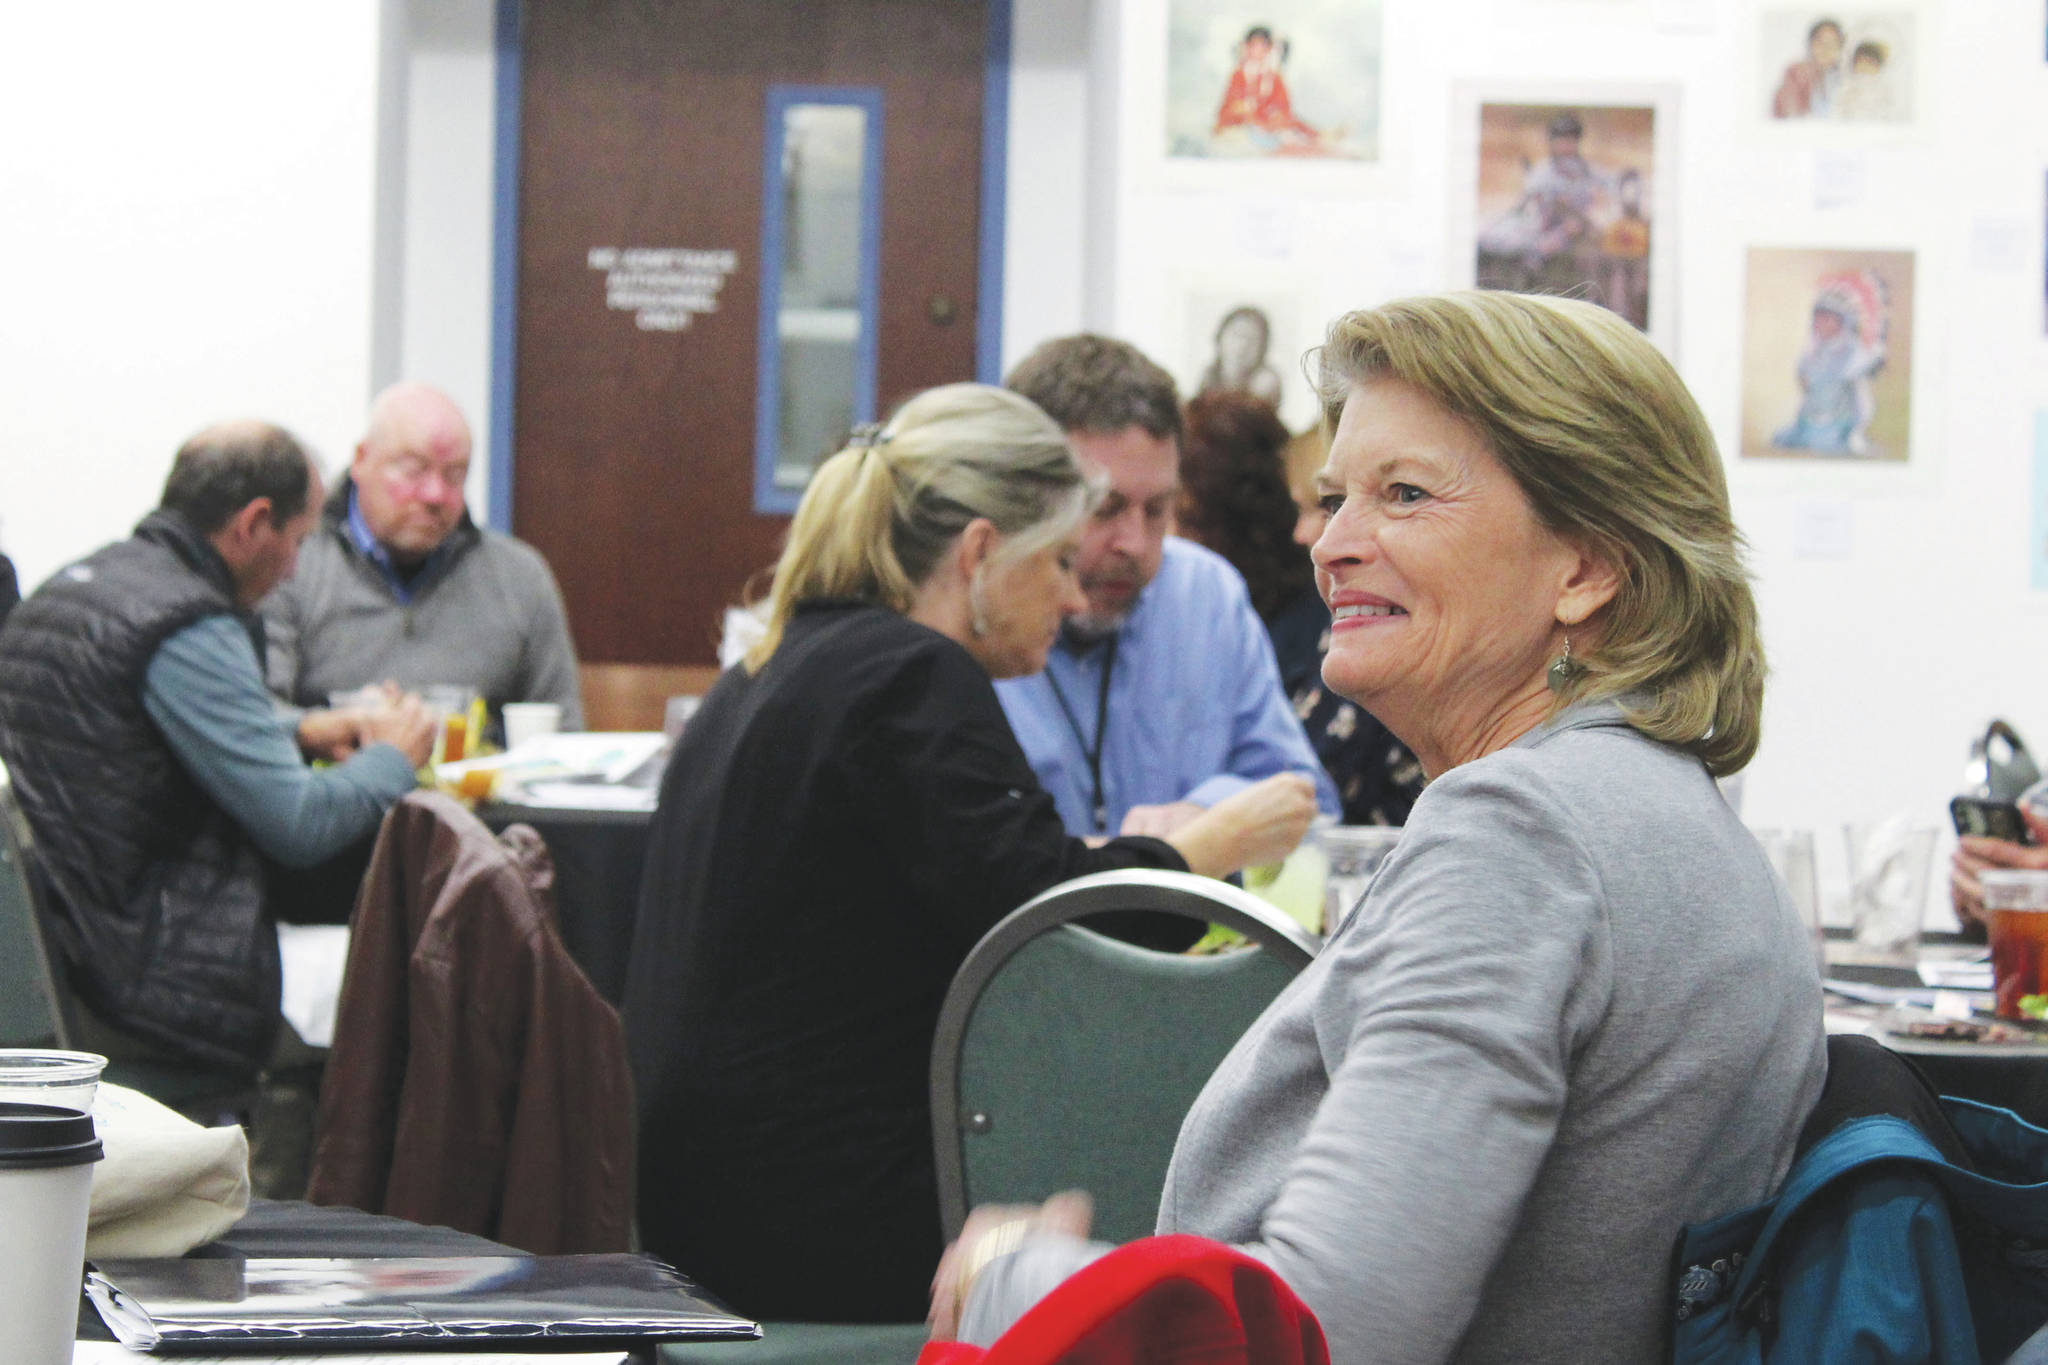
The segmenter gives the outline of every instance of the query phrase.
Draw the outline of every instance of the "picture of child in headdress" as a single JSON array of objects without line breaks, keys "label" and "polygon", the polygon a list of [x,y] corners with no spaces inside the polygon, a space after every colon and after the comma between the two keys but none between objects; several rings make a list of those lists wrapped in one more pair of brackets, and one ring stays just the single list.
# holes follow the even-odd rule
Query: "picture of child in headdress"
[{"label": "picture of child in headdress", "polygon": [[1914,262],[1912,252],[1816,248],[1751,248],[1748,254],[1741,449],[1744,456],[1876,462],[1908,460],[1911,430]]},{"label": "picture of child in headdress", "polygon": [[1785,448],[1861,456],[1871,454],[1868,430],[1876,409],[1871,381],[1885,364],[1889,314],[1886,284],[1873,270],[1839,274],[1822,280],[1813,303],[1809,335],[1796,366],[1802,398],[1793,420],[1773,435],[1772,444]]}]

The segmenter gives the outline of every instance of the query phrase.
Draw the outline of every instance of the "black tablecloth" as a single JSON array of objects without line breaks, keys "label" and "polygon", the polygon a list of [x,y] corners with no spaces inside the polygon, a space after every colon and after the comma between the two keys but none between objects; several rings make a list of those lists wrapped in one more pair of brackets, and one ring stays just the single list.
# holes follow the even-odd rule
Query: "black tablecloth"
[{"label": "black tablecloth", "polygon": [[478,814],[492,830],[501,830],[514,822],[532,825],[547,844],[555,865],[557,913],[565,944],[597,989],[616,1007],[623,999],[652,812],[579,810],[492,803],[479,808]]},{"label": "black tablecloth", "polygon": [[1906,1040],[1885,1038],[1887,1045],[1911,1059],[1928,1077],[1938,1094],[1966,1098],[2006,1108],[2037,1127],[2048,1128],[2048,1056],[2036,1051],[2013,1052],[1995,1044],[1916,1047]]}]

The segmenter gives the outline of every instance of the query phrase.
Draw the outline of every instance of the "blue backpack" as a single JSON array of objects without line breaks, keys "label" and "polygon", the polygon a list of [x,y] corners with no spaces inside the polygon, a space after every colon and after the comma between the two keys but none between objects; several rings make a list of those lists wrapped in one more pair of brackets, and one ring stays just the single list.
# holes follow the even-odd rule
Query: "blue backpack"
[{"label": "blue backpack", "polygon": [[1673,1365],[1833,1365],[1837,1362],[1934,1362],[1957,1365],[2002,1361],[2048,1319],[2048,1134],[2001,1108],[1945,1097],[1937,1103],[1946,1130],[1931,1138],[1923,1127],[1891,1114],[1847,1119],[1798,1157],[1777,1197],[1757,1207],[1686,1229],[1677,1254]]}]

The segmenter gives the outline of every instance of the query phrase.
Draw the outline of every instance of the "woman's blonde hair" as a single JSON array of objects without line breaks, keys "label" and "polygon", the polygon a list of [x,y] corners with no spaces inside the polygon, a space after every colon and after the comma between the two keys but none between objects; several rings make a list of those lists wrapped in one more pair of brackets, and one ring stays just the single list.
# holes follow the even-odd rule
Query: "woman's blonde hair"
[{"label": "woman's blonde hair", "polygon": [[907,401],[883,427],[860,433],[817,468],[795,513],[770,589],[767,634],[744,657],[748,671],[757,671],[771,658],[797,605],[817,598],[860,598],[902,613],[910,609],[918,589],[971,520],[985,517],[1005,539],[997,557],[1005,560],[1025,556],[1055,541],[1078,524],[1088,507],[1089,487],[1060,427],[1029,400],[1007,390],[960,382],[926,391]]},{"label": "woman's blonde hair", "polygon": [[1696,752],[1716,776],[1738,771],[1752,758],[1759,742],[1765,659],[1740,536],[1733,522],[1722,464],[1707,423],[1673,367],[1649,341],[1618,315],[1586,302],[1497,292],[1466,292],[1399,300],[1333,322],[1318,359],[1325,427],[1333,431],[1354,384],[1377,379],[1396,379],[1426,394],[1473,427],[1519,485],[1542,525],[1615,564],[1622,578],[1596,636],[1572,656],[1582,666],[1552,708],[1590,697],[1622,697],[1627,720],[1645,734]]}]

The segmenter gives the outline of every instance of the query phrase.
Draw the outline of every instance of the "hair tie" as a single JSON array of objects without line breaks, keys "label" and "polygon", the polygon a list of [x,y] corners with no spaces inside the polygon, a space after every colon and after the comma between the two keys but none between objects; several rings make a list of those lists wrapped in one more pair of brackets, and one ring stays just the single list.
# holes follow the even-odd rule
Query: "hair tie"
[{"label": "hair tie", "polygon": [[892,433],[887,433],[882,423],[865,423],[853,427],[849,434],[848,447],[868,450],[887,443],[892,437]]}]

